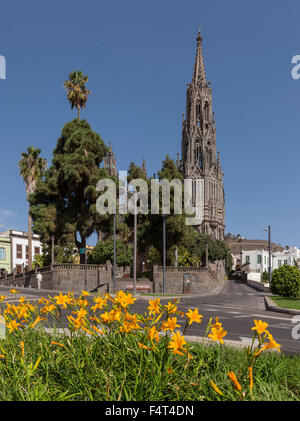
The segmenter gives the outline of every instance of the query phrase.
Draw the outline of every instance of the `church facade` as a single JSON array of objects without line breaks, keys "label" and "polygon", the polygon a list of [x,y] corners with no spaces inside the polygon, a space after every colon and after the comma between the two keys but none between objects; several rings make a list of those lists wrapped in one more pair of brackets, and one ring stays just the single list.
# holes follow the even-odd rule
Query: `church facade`
[{"label": "church facade", "polygon": [[216,133],[215,118],[212,106],[212,94],[211,83],[207,82],[204,64],[202,45],[202,38],[199,30],[197,38],[197,47],[192,82],[188,84],[186,95],[186,113],[183,117],[182,128],[181,160],[178,164],[185,179],[192,179],[192,186],[196,186],[196,179],[203,179],[203,189],[199,192],[196,188],[192,187],[192,202],[195,207],[196,202],[196,194],[202,194],[201,198],[203,219],[201,223],[195,226],[200,232],[210,235],[211,238],[224,240],[225,218],[225,197],[223,183],[223,173],[220,161],[220,157],[216,149]]}]

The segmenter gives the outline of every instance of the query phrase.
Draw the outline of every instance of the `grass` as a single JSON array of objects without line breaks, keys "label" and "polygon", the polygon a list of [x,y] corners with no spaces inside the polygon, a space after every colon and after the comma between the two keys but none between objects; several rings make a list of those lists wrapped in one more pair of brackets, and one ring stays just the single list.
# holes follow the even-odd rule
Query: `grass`
[{"label": "grass", "polygon": [[291,298],[285,297],[274,297],[272,296],[271,298],[279,307],[292,309],[296,309],[300,310],[300,299]]},{"label": "grass", "polygon": [[[184,356],[168,353],[168,357],[163,361],[153,356],[153,352],[139,349],[134,336],[125,336],[120,333],[109,336],[95,337],[79,331],[74,337],[63,336],[52,337],[41,329],[33,329],[22,332],[14,332],[0,341],[1,351],[8,357],[0,359],[0,401],[118,401],[131,401],[135,400],[152,401],[193,401],[238,400],[239,396],[235,392],[227,376],[227,372],[233,370],[236,374],[246,361],[246,351],[233,349],[225,346],[213,345],[191,344],[189,351],[193,359],[188,359]],[[254,382],[252,399],[262,401],[300,401],[300,356],[290,357],[273,351],[261,355],[256,361],[253,372]],[[210,385],[211,379],[226,397],[218,395]],[[20,344],[20,340],[24,341],[24,355]]]}]

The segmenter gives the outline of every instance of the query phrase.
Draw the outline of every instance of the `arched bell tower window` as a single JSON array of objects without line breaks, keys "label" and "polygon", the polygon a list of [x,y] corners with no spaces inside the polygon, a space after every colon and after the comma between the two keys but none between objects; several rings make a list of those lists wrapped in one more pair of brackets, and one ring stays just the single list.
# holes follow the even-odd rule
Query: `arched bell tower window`
[{"label": "arched bell tower window", "polygon": [[204,112],[205,120],[208,121],[209,121],[209,106],[207,100],[205,103]]}]

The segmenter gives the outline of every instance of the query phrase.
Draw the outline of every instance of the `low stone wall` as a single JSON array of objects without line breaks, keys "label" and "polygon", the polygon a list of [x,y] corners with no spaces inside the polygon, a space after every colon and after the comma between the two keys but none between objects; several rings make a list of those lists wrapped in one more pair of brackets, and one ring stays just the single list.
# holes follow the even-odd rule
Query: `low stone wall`
[{"label": "low stone wall", "polygon": [[[40,268],[39,271],[43,277],[41,284],[41,289],[53,290],[70,291],[77,293],[85,289],[91,291],[108,292],[112,277],[112,268],[110,264],[104,265],[87,265],[65,264],[56,265]],[[8,286],[19,287],[37,288],[38,286],[36,276],[38,271],[31,271],[24,274],[17,275],[14,273],[0,278],[0,284]]]},{"label": "low stone wall", "polygon": [[269,284],[264,284],[264,283],[248,279],[247,282],[248,285],[254,287],[254,288],[265,292],[269,292],[270,291]]},{"label": "low stone wall", "polygon": [[[166,294],[204,294],[208,293],[225,281],[225,270],[217,273],[217,265],[214,267],[215,271],[210,268],[192,267],[166,267]],[[154,266],[153,270],[154,292],[161,293],[163,289],[163,266]]]},{"label": "low stone wall", "polygon": [[[129,285],[133,285],[133,279],[131,278],[123,278],[121,279],[117,278],[116,281],[116,289],[126,291],[126,286]],[[136,284],[137,287],[147,285],[149,288],[148,292],[153,292],[153,282],[152,282],[145,278],[138,278]],[[112,280],[109,285],[109,291],[112,292],[113,290],[113,280]],[[139,292],[139,288],[137,288],[137,293]],[[147,292],[145,291],[147,290],[143,291],[141,292]]]}]

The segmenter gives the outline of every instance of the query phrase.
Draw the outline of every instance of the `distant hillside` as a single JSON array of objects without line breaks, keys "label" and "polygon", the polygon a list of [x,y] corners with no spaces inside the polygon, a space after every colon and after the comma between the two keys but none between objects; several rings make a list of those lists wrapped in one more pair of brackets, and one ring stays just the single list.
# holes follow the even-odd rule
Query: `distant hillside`
[{"label": "distant hillside", "polygon": [[[268,250],[268,242],[267,240],[249,239],[241,239],[237,237],[232,236],[230,237],[225,238],[225,242],[227,246],[228,246],[232,254],[236,255],[239,254],[241,249],[244,250],[262,250],[260,249]],[[271,243],[271,249],[273,252],[278,251],[283,251],[284,249],[285,248],[276,243],[272,242]]]}]

